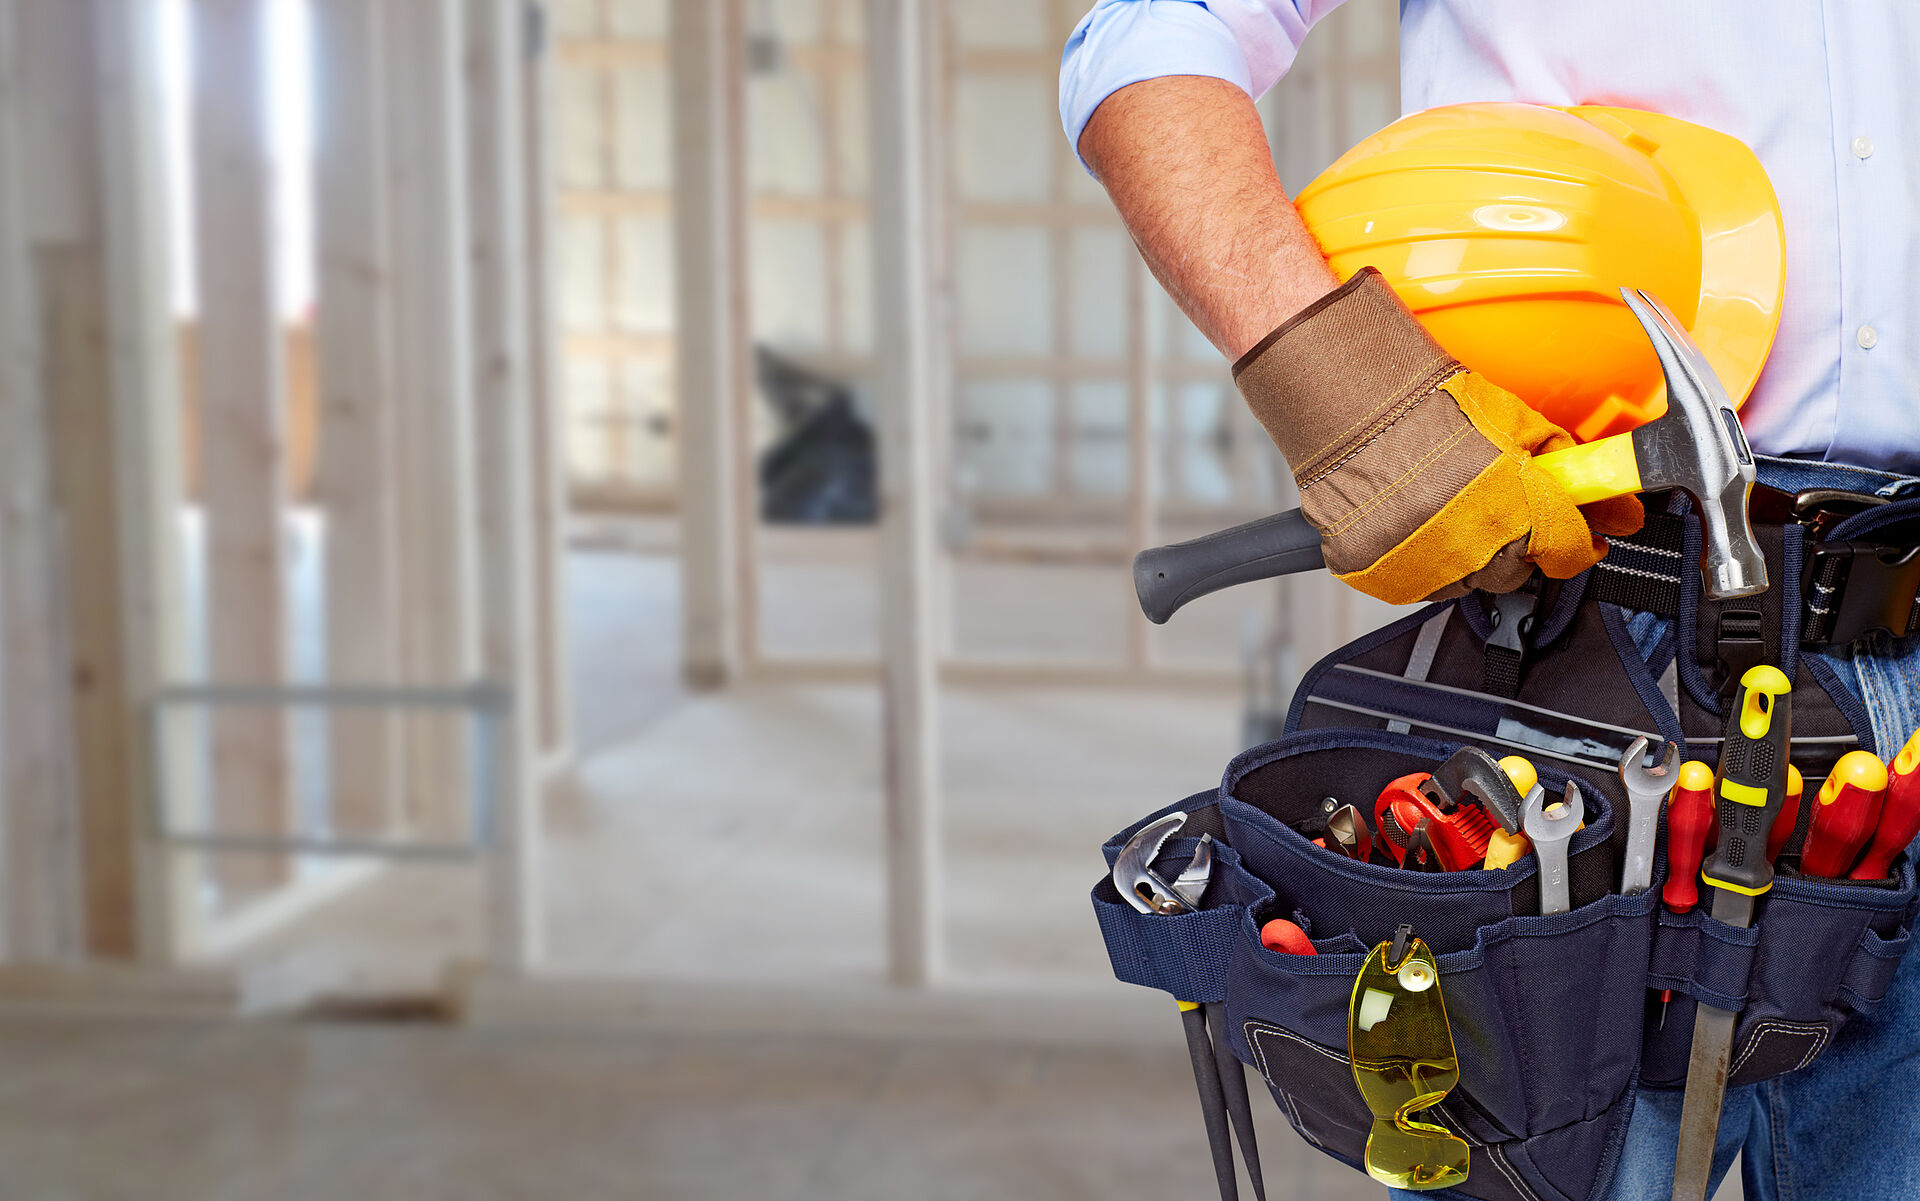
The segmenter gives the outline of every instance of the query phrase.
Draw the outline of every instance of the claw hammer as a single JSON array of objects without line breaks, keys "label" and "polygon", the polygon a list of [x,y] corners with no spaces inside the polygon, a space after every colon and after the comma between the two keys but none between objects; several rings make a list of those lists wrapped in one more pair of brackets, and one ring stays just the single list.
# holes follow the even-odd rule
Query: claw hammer
[{"label": "claw hammer", "polygon": [[[1755,464],[1732,403],[1712,367],[1679,322],[1652,294],[1622,287],[1620,295],[1641,324],[1661,363],[1668,397],[1667,414],[1624,434],[1536,456],[1532,463],[1561,483],[1580,504],[1651,490],[1676,488],[1690,495],[1704,527],[1702,566],[1706,594],[1716,600],[1756,595],[1768,589],[1767,570],[1748,517],[1748,498],[1756,480]],[[1154,623],[1163,623],[1188,601],[1232,585],[1324,567],[1320,534],[1297,509],[1188,541],[1142,551],[1134,558],[1134,581],[1141,608]]]}]

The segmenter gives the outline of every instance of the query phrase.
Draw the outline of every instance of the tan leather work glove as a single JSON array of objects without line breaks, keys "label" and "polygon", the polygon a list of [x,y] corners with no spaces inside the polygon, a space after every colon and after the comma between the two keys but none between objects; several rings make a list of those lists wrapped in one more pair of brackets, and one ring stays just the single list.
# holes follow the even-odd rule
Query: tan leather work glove
[{"label": "tan leather work glove", "polygon": [[1395,605],[1458,596],[1475,587],[1501,593],[1518,588],[1537,566],[1550,577],[1569,578],[1593,566],[1606,552],[1603,534],[1631,534],[1645,519],[1638,499],[1630,496],[1577,508],[1564,488],[1531,465],[1531,456],[1573,444],[1573,438],[1505,390],[1462,367],[1435,342],[1372,267],[1366,269],[1268,335],[1233,366],[1236,384],[1294,471],[1306,517],[1322,532],[1327,568],[1355,588]]}]

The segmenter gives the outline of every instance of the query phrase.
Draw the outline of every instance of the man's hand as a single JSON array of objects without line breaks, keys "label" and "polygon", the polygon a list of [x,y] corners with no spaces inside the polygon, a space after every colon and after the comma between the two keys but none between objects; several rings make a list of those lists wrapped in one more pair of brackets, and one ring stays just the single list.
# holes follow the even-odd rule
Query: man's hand
[{"label": "man's hand", "polygon": [[1278,181],[1257,112],[1243,90],[1219,79],[1184,76],[1149,80],[1117,91],[1097,109],[1083,132],[1079,151],[1105,186],[1155,276],[1200,329],[1235,365],[1235,381],[1295,473],[1306,515],[1325,536],[1327,566],[1353,587],[1396,604],[1460,594],[1472,586],[1501,592],[1519,587],[1537,566],[1551,576],[1566,578],[1590,567],[1606,550],[1594,531],[1625,534],[1640,527],[1639,504],[1630,497],[1581,511],[1561,486],[1530,466],[1531,455],[1570,444],[1571,438],[1509,393],[1464,370],[1433,340],[1371,269],[1341,287]]}]

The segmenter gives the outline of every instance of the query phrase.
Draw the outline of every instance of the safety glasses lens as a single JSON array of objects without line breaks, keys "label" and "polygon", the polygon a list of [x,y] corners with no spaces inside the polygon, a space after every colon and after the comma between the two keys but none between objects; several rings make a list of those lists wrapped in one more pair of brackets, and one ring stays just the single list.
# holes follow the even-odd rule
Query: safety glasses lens
[{"label": "safety glasses lens", "polygon": [[1458,1064],[1439,984],[1439,970],[1429,947],[1403,929],[1400,936],[1373,949],[1357,978],[1349,1009],[1349,1047],[1356,1084],[1375,1117],[1364,1157],[1369,1175],[1391,1186],[1406,1189],[1433,1189],[1460,1183],[1468,1174],[1469,1148],[1463,1140],[1438,1125],[1413,1120],[1413,1115],[1440,1102],[1458,1082]]}]

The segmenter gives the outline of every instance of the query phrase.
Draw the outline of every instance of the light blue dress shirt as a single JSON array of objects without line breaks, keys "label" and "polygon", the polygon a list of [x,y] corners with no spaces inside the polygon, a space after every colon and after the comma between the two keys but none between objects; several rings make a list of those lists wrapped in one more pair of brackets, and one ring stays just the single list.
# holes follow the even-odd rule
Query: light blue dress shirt
[{"label": "light blue dress shirt", "polygon": [[[1557,105],[1610,104],[1660,111],[1732,134],[1753,149],[1766,167],[1784,212],[1788,269],[1782,320],[1770,359],[1742,417],[1756,450],[1920,473],[1920,65],[1920,5],[1826,0],[1559,0],[1403,0],[1400,13],[1403,111],[1468,101],[1515,100]],[[1308,29],[1340,0],[1098,0],[1067,41],[1059,95],[1063,125],[1073,143],[1102,99],[1129,83],[1170,74],[1224,78],[1258,97],[1284,75]]]}]

